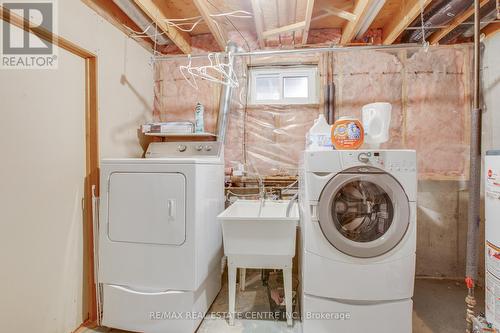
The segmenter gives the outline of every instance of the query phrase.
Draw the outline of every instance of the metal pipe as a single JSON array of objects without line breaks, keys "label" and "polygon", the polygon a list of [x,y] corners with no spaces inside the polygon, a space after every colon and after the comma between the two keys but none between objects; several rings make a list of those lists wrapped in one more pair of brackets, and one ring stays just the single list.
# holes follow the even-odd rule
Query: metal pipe
[{"label": "metal pipe", "polygon": [[330,99],[329,94],[330,90],[329,88],[330,84],[328,81],[324,86],[323,91],[324,89],[323,108],[323,113],[327,122],[330,123],[329,116],[329,107]]},{"label": "metal pipe", "polygon": [[332,125],[335,121],[335,92],[336,94],[335,88],[335,84],[332,79],[332,81],[329,85],[329,101],[328,120],[329,124]]},{"label": "metal pipe", "polygon": [[[218,129],[217,132],[217,140],[224,144],[227,128],[228,117],[233,89],[231,85],[225,84],[227,85],[223,85],[219,101],[219,110],[217,124]],[[234,64],[234,54],[237,50],[237,46],[234,42],[229,42],[226,48],[228,59],[228,63],[231,68]]]},{"label": "metal pipe", "polygon": [[[389,50],[412,49],[422,48],[421,44],[411,43],[405,44],[379,45],[353,46],[338,46],[324,47],[310,48],[290,49],[266,50],[247,52],[238,52],[234,51],[232,55],[236,57],[241,56],[266,56],[273,55],[294,54],[298,54],[318,52],[346,52],[356,50],[356,51],[369,50]],[[186,59],[189,55],[165,55],[161,56],[156,56],[152,59],[156,61],[160,61],[182,59]],[[207,58],[207,53],[199,54],[191,55],[191,59],[200,58]],[[227,53],[220,53],[221,57],[227,55]]]},{"label": "metal pipe", "polygon": [[479,239],[480,211],[481,159],[481,121],[480,94],[480,8],[480,4],[479,0],[474,0],[474,86],[474,91],[473,108],[471,114],[470,166],[469,196],[468,215],[467,252],[466,265],[466,282],[468,290],[468,294],[465,300],[467,309],[466,314],[466,332],[471,333],[473,328],[474,307],[476,303],[474,294],[475,282],[477,278],[478,269]]}]

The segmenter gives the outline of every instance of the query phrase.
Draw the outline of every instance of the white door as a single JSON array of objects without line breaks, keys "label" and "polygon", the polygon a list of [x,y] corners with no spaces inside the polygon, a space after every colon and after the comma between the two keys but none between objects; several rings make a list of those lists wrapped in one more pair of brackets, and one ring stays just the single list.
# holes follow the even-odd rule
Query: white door
[{"label": "white door", "polygon": [[108,236],[111,241],[148,244],[173,245],[182,245],[186,239],[186,223],[185,208],[186,184],[185,175],[178,173],[113,173],[109,179],[109,191],[108,198],[109,202],[108,221]]},{"label": "white door", "polygon": [[319,202],[319,224],[324,235],[334,247],[350,256],[366,258],[379,256],[393,249],[403,238],[409,226],[410,214],[408,199],[401,185],[390,175],[382,172],[366,173],[352,173],[346,172],[333,177],[322,191]]}]

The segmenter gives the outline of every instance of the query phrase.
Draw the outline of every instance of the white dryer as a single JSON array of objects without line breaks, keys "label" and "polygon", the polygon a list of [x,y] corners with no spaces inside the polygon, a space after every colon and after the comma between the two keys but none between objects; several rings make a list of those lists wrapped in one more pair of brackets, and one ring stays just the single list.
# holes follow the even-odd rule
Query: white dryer
[{"label": "white dryer", "polygon": [[417,180],[415,151],[405,150],[371,150],[345,151],[306,151],[301,172],[302,244],[301,254],[302,272],[302,312],[304,333],[360,332],[383,333],[391,332],[406,333],[412,332],[412,300],[414,285],[416,238],[416,212]]},{"label": "white dryer", "polygon": [[102,325],[132,331],[151,333],[191,333],[195,331],[221,287],[222,232],[216,217],[224,208],[224,169],[221,144],[217,142],[151,143],[144,159],[104,159],[101,164],[101,194],[99,220],[98,260],[98,282],[102,303]]}]

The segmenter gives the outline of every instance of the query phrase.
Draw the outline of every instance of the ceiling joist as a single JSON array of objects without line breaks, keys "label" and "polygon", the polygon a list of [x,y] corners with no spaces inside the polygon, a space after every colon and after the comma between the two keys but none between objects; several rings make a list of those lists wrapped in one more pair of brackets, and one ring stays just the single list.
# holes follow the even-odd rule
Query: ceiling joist
[{"label": "ceiling joist", "polygon": [[305,19],[305,24],[302,36],[302,44],[307,44],[307,41],[311,23],[313,10],[314,4],[314,0],[306,0],[307,2],[306,6]]},{"label": "ceiling joist", "polygon": [[180,31],[173,27],[169,27],[165,20],[165,16],[154,2],[153,0],[133,0],[141,9],[157,26],[183,53],[187,54],[191,54],[191,39],[188,33]]},{"label": "ceiling joist", "polygon": [[433,0],[409,0],[404,2],[402,8],[399,12],[383,29],[383,44],[388,45],[392,44],[398,37],[417,17],[421,12],[422,6],[424,10],[429,4]]},{"label": "ceiling joist", "polygon": [[482,33],[487,37],[491,36],[499,32],[500,32],[500,22],[493,22],[491,23],[490,23],[485,27],[481,30],[481,34]]},{"label": "ceiling joist", "polygon": [[251,0],[251,4],[254,18],[254,22],[257,34],[258,44],[259,42],[259,46],[262,50],[265,46],[265,43],[263,33],[264,28],[263,19],[263,12],[259,4],[259,0]]},{"label": "ceiling joist", "polygon": [[[474,7],[473,5],[463,13],[455,18],[449,25],[449,26],[441,29],[432,34],[429,39],[429,43],[436,44],[443,38],[447,35],[457,27],[468,19],[474,14]],[[482,0],[480,3],[480,8],[487,4],[490,0]]]},{"label": "ceiling joist", "polygon": [[324,13],[313,17],[311,21],[315,21],[331,16],[336,16],[351,22],[356,20],[356,15],[350,12],[334,7],[330,7],[323,10]]},{"label": "ceiling joist", "polygon": [[345,26],[342,33],[341,44],[344,45],[350,43],[359,29],[358,29],[374,0],[358,0],[355,5],[353,13],[355,17],[354,21],[349,21]]},{"label": "ceiling joist", "polygon": [[294,23],[289,25],[265,31],[262,34],[263,38],[267,38],[284,33],[294,31],[300,30],[304,28],[306,23],[305,21],[301,21],[301,22]]},{"label": "ceiling joist", "polygon": [[208,4],[206,0],[192,0],[208,27],[211,33],[215,39],[220,49],[220,50],[224,51],[226,47],[228,40],[228,35],[223,25],[217,22],[211,17],[211,13],[208,7]]}]

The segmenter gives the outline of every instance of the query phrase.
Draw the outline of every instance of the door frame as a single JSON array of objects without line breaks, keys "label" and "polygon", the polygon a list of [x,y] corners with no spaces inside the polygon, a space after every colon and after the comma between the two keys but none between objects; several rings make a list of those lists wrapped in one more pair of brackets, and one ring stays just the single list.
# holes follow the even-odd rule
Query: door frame
[{"label": "door frame", "polygon": [[83,204],[84,216],[84,233],[83,237],[85,250],[84,248],[84,263],[88,261],[88,267],[83,267],[85,273],[87,272],[86,286],[87,294],[87,298],[83,300],[88,312],[86,320],[84,320],[83,326],[95,326],[97,322],[97,311],[96,288],[94,267],[94,243],[93,216],[92,203],[93,195],[99,196],[99,153],[98,130],[98,82],[97,73],[98,67],[97,56],[93,53],[68,40],[57,35],[52,32],[37,26],[32,26],[28,20],[10,12],[0,5],[0,15],[1,19],[15,26],[33,34],[44,40],[49,42],[85,60],[85,133],[86,161],[84,185],[84,200]]}]

